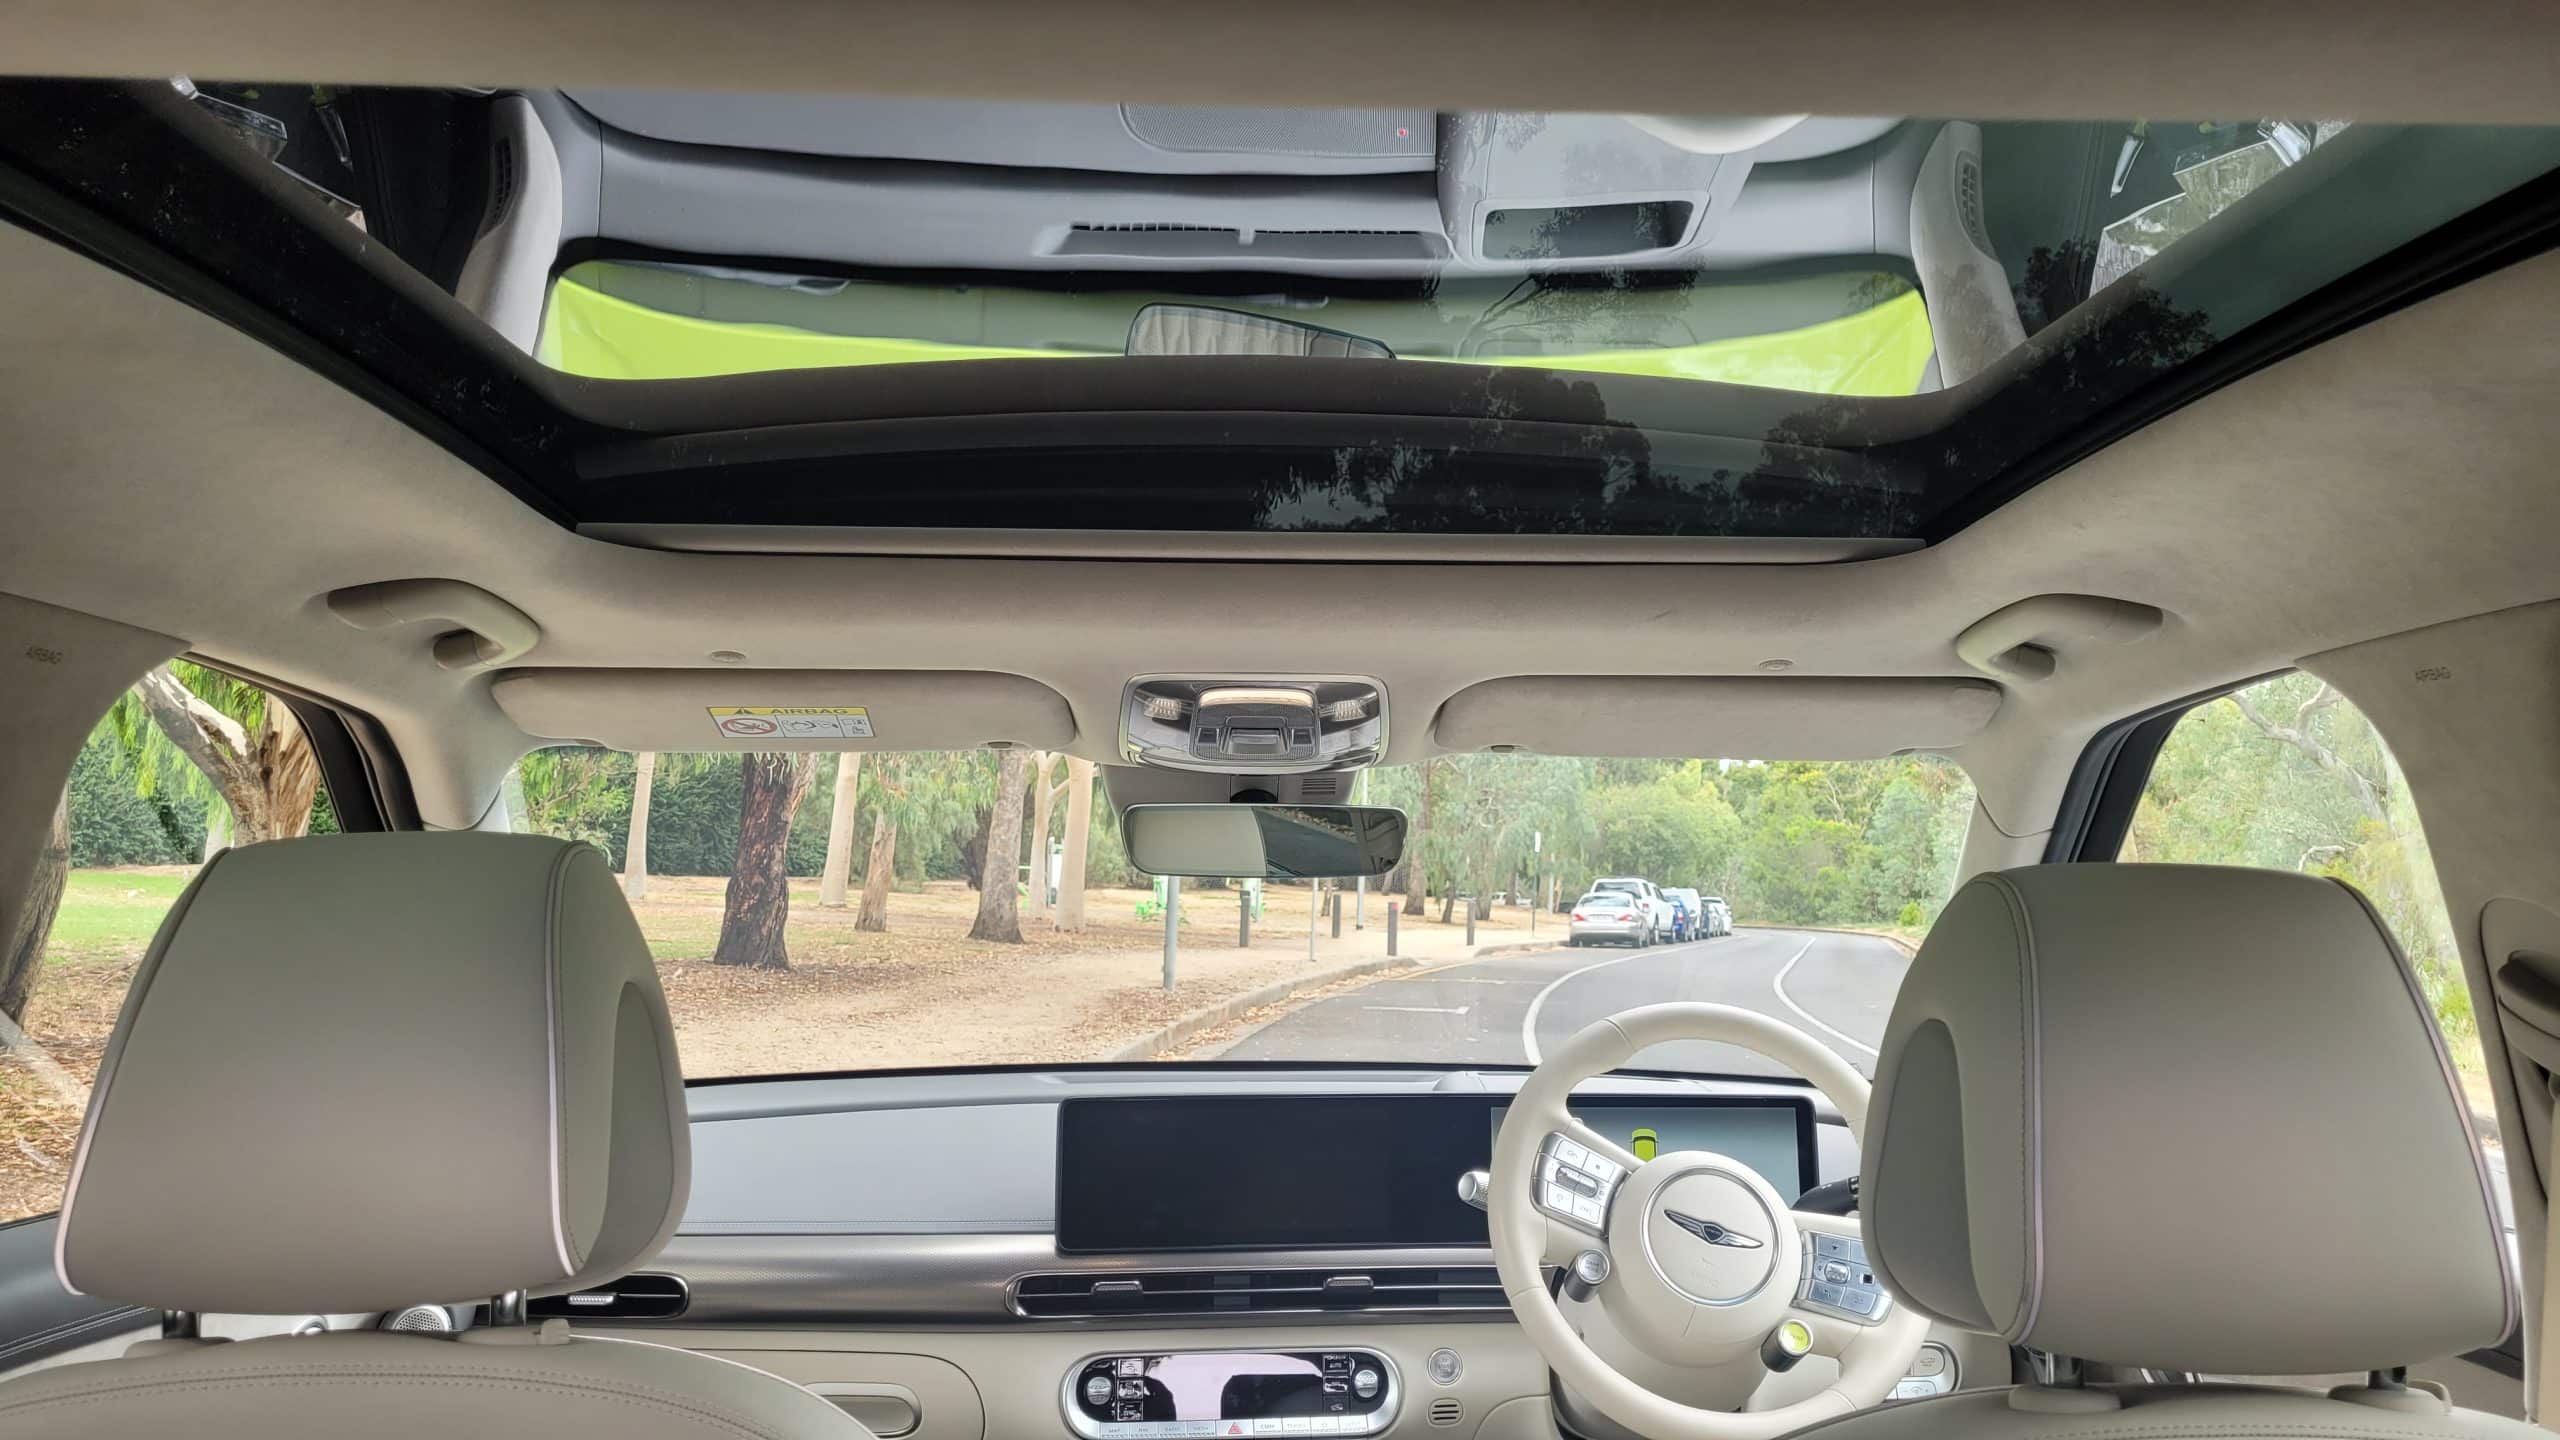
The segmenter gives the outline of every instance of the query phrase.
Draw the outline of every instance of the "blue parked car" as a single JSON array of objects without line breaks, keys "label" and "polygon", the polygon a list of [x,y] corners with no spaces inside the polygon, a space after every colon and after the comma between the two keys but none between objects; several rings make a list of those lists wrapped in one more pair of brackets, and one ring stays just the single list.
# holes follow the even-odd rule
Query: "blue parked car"
[{"label": "blue parked car", "polygon": [[1678,890],[1665,890],[1664,894],[1672,909],[1672,937],[1676,943],[1684,943],[1696,938],[1700,933],[1703,917],[1699,909]]}]

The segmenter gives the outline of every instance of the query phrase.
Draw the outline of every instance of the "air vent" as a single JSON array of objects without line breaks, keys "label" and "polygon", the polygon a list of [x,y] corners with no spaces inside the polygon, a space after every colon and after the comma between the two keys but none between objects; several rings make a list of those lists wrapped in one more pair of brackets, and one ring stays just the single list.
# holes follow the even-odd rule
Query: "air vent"
[{"label": "air vent", "polygon": [[1463,1409],[1461,1401],[1454,1397],[1443,1397],[1432,1402],[1427,1411],[1429,1424],[1435,1427],[1446,1428],[1457,1426],[1463,1418]]},{"label": "air vent", "polygon": [[1275,260],[1406,261],[1446,259],[1448,251],[1443,237],[1429,232],[1380,229],[1245,230],[1238,227],[1172,222],[1072,223],[1048,254],[1167,259],[1230,259],[1263,258]]},{"label": "air vent", "polygon": [[689,1286],[680,1276],[662,1273],[638,1273],[589,1290],[532,1299],[526,1304],[529,1319],[562,1318],[587,1322],[668,1319],[683,1315],[689,1304]]},{"label": "air vent", "polygon": [[1018,1314],[1035,1319],[1141,1315],[1192,1315],[1347,1312],[1352,1311],[1502,1311],[1508,1308],[1496,1271],[1490,1267],[1388,1267],[1354,1271],[1319,1269],[1054,1273],[1024,1275],[1013,1285],[1013,1305]]},{"label": "air vent", "polygon": [[1343,800],[1347,791],[1345,779],[1340,773],[1303,776],[1298,783],[1298,798],[1301,803],[1337,803]]}]

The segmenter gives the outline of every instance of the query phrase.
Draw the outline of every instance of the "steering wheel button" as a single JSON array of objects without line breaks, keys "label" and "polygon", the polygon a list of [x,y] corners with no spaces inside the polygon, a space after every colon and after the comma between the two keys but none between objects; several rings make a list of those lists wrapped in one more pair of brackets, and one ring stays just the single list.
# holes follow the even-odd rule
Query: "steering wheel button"
[{"label": "steering wheel button", "polygon": [[1818,1257],[1835,1258],[1847,1258],[1850,1242],[1842,1237],[1818,1233],[1812,1236],[1814,1252]]},{"label": "steering wheel button", "polygon": [[1875,1307],[1877,1297],[1871,1292],[1849,1288],[1842,1291],[1839,1303],[1841,1308],[1862,1315],[1870,1314]]},{"label": "steering wheel button", "polygon": [[1600,1223],[1603,1212],[1598,1200],[1588,1197],[1575,1197],[1572,1202],[1572,1209],[1575,1217],[1595,1226]]},{"label": "steering wheel button", "polygon": [[1587,1166],[1592,1157],[1589,1151],[1574,1141],[1559,1138],[1554,1148],[1554,1157],[1565,1164],[1580,1167]]},{"label": "steering wheel button", "polygon": [[1839,1286],[1829,1284],[1817,1283],[1810,1288],[1809,1299],[1816,1304],[1834,1308],[1841,1308],[1843,1303],[1843,1294]]},{"label": "steering wheel button", "polygon": [[1545,1203],[1548,1208],[1561,1215],[1572,1215],[1575,1196],[1561,1185],[1551,1183],[1545,1189]]}]

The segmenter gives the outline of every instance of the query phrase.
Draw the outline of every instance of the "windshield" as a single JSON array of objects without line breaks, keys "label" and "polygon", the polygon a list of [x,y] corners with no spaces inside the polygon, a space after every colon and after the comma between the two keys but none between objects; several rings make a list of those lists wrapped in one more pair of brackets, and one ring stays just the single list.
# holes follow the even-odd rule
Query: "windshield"
[{"label": "windshield", "polygon": [[[1402,809],[1412,822],[1405,864],[1374,882],[1155,881],[1130,868],[1118,818],[1092,764],[1028,752],[645,756],[566,747],[526,757],[508,800],[516,825],[597,843],[618,865],[660,967],[689,1076],[706,1078],[909,1067],[1154,1060],[1523,1065],[1600,1015],[1668,999],[1712,1000],[1756,1009],[1827,1035],[1860,1066],[1869,1065],[1908,953],[1952,888],[1974,792],[1960,768],[1934,756],[1837,763],[1613,760],[1470,754],[1366,772],[1366,803]],[[1722,1046],[1670,1046],[1638,1067],[1710,1073],[1775,1073],[1769,1062]],[[1735,896],[1730,934],[1669,896],[1673,885]]]}]

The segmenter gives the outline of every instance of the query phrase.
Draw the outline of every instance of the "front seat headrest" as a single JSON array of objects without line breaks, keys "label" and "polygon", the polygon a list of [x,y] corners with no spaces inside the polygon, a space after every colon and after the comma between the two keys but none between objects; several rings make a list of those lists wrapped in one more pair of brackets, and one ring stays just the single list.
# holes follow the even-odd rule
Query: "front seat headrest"
[{"label": "front seat headrest", "polygon": [[687,1120],[674,1037],[649,951],[603,856],[591,847],[533,835],[398,833],[294,839],[231,849],[207,864],[177,902],[140,965],[101,1064],[60,1217],[55,1259],[63,1284],[77,1292],[169,1309],[264,1314],[369,1312],[505,1292],[573,1290],[626,1273],[665,1243],[683,1209],[690,1175]]},{"label": "front seat headrest", "polygon": [[1865,1230],[1875,1268],[1906,1301],[1941,1321],[2061,1355],[2165,1371],[2303,1375],[2384,1369],[2496,1344],[2514,1323],[2517,1305],[2487,1174],[2443,1043],[2413,974],[2370,904],[2345,884],[2290,873],[2200,866],[2081,864],[2026,868],[1976,877],[1952,898],[1907,972],[1884,1034],[1863,1157]]}]

